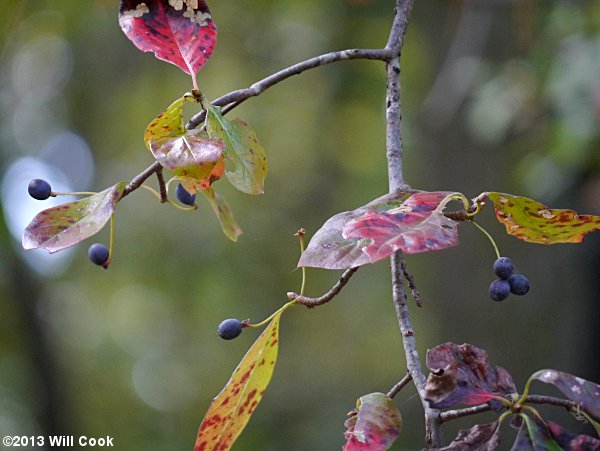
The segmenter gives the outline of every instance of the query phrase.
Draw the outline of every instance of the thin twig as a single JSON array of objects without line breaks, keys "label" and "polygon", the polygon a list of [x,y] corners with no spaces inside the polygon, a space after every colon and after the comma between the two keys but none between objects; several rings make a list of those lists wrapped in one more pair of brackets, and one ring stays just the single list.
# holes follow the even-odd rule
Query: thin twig
[{"label": "thin twig", "polygon": [[391,388],[387,394],[388,398],[393,398],[412,380],[412,376],[407,371],[407,374],[397,383]]},{"label": "thin twig", "polygon": [[163,203],[167,202],[168,197],[167,192],[166,186],[163,173],[163,167],[161,166],[158,170],[157,168],[156,174],[158,182],[160,195],[160,202]]},{"label": "thin twig", "polygon": [[492,410],[492,407],[488,403],[482,404],[465,408],[453,410],[446,411],[440,413],[440,422],[442,423],[446,422],[460,418]]},{"label": "thin twig", "polygon": [[122,198],[128,195],[132,192],[139,188],[147,179],[161,169],[162,167],[159,162],[155,162],[132,179],[130,183],[126,187],[121,197]]},{"label": "thin twig", "polygon": [[[212,104],[216,106],[223,106],[232,104],[222,111],[224,112],[229,111],[251,97],[257,96],[269,88],[290,77],[301,73],[307,70],[340,61],[360,59],[368,59],[373,60],[386,61],[391,57],[391,53],[389,49],[386,48],[382,49],[350,49],[326,53],[295,64],[279,71],[255,83],[248,88],[233,91],[213,101]],[[204,121],[206,112],[202,111],[191,118],[187,125],[189,129],[195,128]]]},{"label": "thin twig", "polygon": [[316,298],[305,297],[294,292],[287,292],[288,300],[295,301],[299,304],[305,305],[306,307],[311,308],[327,303],[337,295],[347,283],[354,273],[357,271],[358,267],[347,269],[342,275],[338,281],[328,292],[321,296]]},{"label": "thin twig", "polygon": [[408,283],[409,287],[411,290],[411,296],[415,302],[416,306],[420,308],[422,307],[422,300],[419,292],[417,288],[412,274],[408,271],[407,266],[405,260],[402,263],[402,269],[404,276]]}]

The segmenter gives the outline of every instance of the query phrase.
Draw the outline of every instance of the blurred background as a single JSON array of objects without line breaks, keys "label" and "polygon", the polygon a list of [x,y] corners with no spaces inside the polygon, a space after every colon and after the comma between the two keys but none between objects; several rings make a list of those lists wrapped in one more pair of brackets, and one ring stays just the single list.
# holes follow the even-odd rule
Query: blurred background
[{"label": "blurred background", "polygon": [[[0,13],[0,433],[14,435],[60,434],[114,437],[115,449],[192,450],[199,424],[212,398],[220,391],[259,331],[249,330],[230,343],[216,336],[218,322],[229,317],[260,321],[286,302],[285,292],[299,290],[298,243],[293,234],[303,226],[310,237],[332,214],[358,207],[387,192],[384,115],[385,75],[382,63],[370,61],[341,62],[291,78],[233,111],[253,125],[268,154],[270,169],[264,196],[252,197],[237,192],[223,180],[214,185],[227,199],[244,231],[237,244],[224,238],[208,204],[201,201],[199,211],[187,214],[159,203],[143,189],[124,199],[116,215],[116,250],[107,272],[89,262],[86,248],[95,241],[108,243],[108,230],[66,251],[54,255],[20,249],[21,231],[39,210],[70,199],[35,201],[27,196],[27,183],[34,178],[46,178],[56,191],[97,191],[134,176],[153,162],[141,139],[145,126],[173,100],[192,87],[188,76],[175,67],[138,51],[118,28],[118,0],[1,0]],[[416,2],[402,58],[405,177],[415,189],[463,191],[469,198],[489,189],[532,197],[553,207],[600,215],[600,3],[592,1],[429,0]],[[488,350],[491,363],[508,368],[520,388],[535,370],[554,367],[600,383],[600,234],[590,234],[582,245],[534,246],[506,236],[489,207],[481,221],[532,284],[530,294],[494,304],[487,296],[495,253],[486,238],[469,224],[461,225],[460,247],[406,258],[424,300],[423,309],[411,308],[420,351],[447,341],[468,342]],[[345,416],[360,395],[387,390],[404,375],[406,368],[392,301],[388,262],[384,261],[360,270],[334,302],[310,311],[297,307],[282,318],[279,360],[269,389],[234,450],[329,450],[342,448]],[[275,71],[312,56],[343,48],[384,46],[392,17],[392,0],[256,0],[244,3],[220,0],[209,4],[220,32],[215,54],[199,75],[199,85],[209,99],[249,85]],[[423,444],[422,410],[410,386],[396,398],[406,426],[393,450],[418,450]],[[340,276],[338,271],[308,270],[307,295],[321,295]],[[445,427],[447,441],[471,420]],[[570,430],[591,433],[583,424],[565,419]],[[506,429],[506,447],[515,433]]]}]

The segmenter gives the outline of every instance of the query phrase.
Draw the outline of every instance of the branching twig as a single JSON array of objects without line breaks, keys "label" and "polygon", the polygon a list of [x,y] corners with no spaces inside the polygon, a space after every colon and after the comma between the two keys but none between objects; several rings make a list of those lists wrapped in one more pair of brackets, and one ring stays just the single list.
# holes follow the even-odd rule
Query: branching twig
[{"label": "branching twig", "polygon": [[122,198],[128,195],[132,192],[139,188],[144,182],[147,179],[158,171],[162,169],[162,167],[159,162],[154,162],[154,163],[132,179],[132,180],[126,187],[121,197]]},{"label": "branching twig", "polygon": [[460,418],[492,410],[492,407],[488,403],[482,404],[465,408],[452,410],[447,411],[440,413],[440,422],[442,423],[446,422]]},{"label": "branching twig", "polygon": [[[233,91],[213,101],[212,104],[216,106],[230,105],[222,111],[226,112],[229,111],[251,97],[257,96],[269,88],[290,77],[301,73],[307,70],[340,61],[359,59],[366,59],[386,61],[390,58],[391,54],[390,49],[346,49],[348,50],[335,51],[320,55],[298,63],[277,72],[255,83],[248,88]],[[189,129],[195,128],[204,121],[205,112],[204,110],[191,118],[187,125]]]},{"label": "branching twig", "polygon": [[302,296],[294,292],[288,292],[287,296],[291,301],[295,301],[299,304],[305,305],[306,307],[311,308],[327,303],[337,295],[347,283],[354,273],[357,271],[358,267],[347,269],[342,275],[338,281],[328,292],[321,296],[316,298],[313,298]]},{"label": "branching twig", "polygon": [[412,274],[408,271],[407,266],[405,260],[402,263],[402,268],[403,274],[408,283],[409,287],[411,290],[411,296],[415,302],[418,308],[422,307],[422,301],[420,295],[413,278]]},{"label": "branching twig", "polygon": [[412,379],[411,373],[407,373],[402,379],[391,388],[387,394],[388,398],[394,398]]}]

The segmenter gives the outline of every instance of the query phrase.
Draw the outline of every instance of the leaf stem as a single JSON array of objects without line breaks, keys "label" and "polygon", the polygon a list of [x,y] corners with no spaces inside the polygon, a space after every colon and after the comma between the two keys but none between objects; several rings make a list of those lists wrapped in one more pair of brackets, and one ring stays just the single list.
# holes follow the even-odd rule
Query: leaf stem
[{"label": "leaf stem", "polygon": [[53,192],[51,193],[52,197],[61,196],[91,196],[99,193],[96,192]]},{"label": "leaf stem", "polygon": [[[305,248],[305,229],[301,228],[295,234],[299,239],[300,251],[300,255],[304,254]],[[302,277],[300,293],[300,296],[303,296],[304,294],[306,283],[306,269],[303,265],[301,268]]]},{"label": "leaf stem", "polygon": [[490,234],[481,226],[476,222],[474,221],[469,221],[473,224],[488,238],[492,245],[496,254],[497,258],[500,258],[500,253],[498,248],[495,242]]},{"label": "leaf stem", "polygon": [[114,213],[113,213],[110,218],[109,237],[109,255],[108,259],[103,265],[104,269],[107,269],[109,265],[112,260],[113,255],[114,233]]},{"label": "leaf stem", "polygon": [[244,327],[251,328],[259,328],[267,324],[268,323],[277,315],[284,312],[285,310],[298,303],[295,301],[290,301],[282,306],[281,308],[276,311],[268,317],[262,321],[258,323],[254,324],[252,324],[248,322],[244,322]]}]

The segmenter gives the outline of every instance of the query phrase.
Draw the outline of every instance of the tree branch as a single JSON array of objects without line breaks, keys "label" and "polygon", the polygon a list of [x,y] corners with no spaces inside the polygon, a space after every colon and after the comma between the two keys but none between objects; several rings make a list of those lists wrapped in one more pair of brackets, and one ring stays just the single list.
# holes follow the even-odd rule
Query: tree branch
[{"label": "tree branch", "polygon": [[[408,189],[403,176],[403,143],[401,129],[401,88],[400,75],[401,69],[400,56],[409,19],[413,4],[413,0],[396,0],[395,15],[386,48],[390,51],[392,56],[386,61],[387,84],[386,95],[386,151],[388,168],[389,188],[390,194]],[[403,286],[404,281],[403,262],[402,252],[398,252],[391,257],[391,268],[393,300],[402,337],[408,370],[416,387],[424,409],[425,415],[426,441],[427,445],[437,447],[441,446],[440,411],[430,407],[424,396],[425,376],[422,371],[411,322],[406,295]]]},{"label": "tree branch", "polygon": [[[244,101],[251,97],[258,96],[269,88],[290,77],[301,73],[307,70],[326,65],[335,62],[348,60],[363,59],[386,61],[393,55],[389,49],[385,48],[383,49],[351,49],[335,51],[320,55],[298,63],[277,72],[255,83],[248,88],[233,91],[213,101],[212,104],[216,106],[221,106],[230,105],[222,111],[226,112],[236,107]],[[186,127],[192,129],[196,127],[204,121],[206,111],[202,111],[191,118]]]},{"label": "tree branch", "polygon": [[311,308],[325,304],[335,297],[347,283],[352,276],[358,269],[357,267],[346,270],[338,281],[328,292],[321,296],[316,298],[313,298],[302,296],[294,292],[288,292],[287,296],[289,300],[294,301],[309,308]]}]

